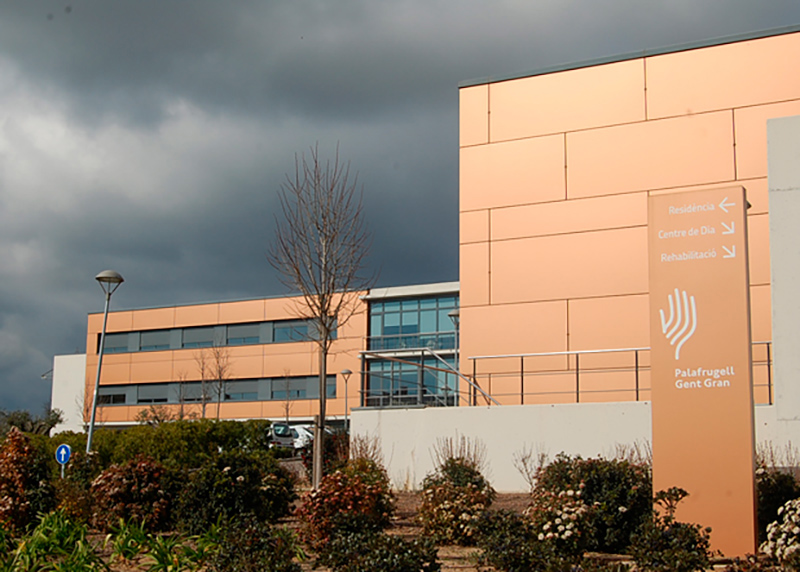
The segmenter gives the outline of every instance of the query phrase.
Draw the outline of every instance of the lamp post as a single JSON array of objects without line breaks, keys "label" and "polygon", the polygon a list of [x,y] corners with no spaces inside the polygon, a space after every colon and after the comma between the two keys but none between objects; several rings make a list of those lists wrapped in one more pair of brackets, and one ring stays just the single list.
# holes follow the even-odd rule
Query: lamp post
[{"label": "lamp post", "polygon": [[[459,341],[460,317],[460,312],[459,308],[457,308],[448,313],[448,317],[450,318],[454,325],[455,365],[457,371],[460,371]],[[447,399],[447,391],[450,389],[446,382],[445,393]],[[458,379],[456,379],[456,384],[460,383]]]},{"label": "lamp post", "polygon": [[103,323],[99,346],[99,351],[96,378],[93,397],[91,417],[88,432],[86,451],[87,455],[91,450],[92,440],[96,417],[101,369],[104,351],[105,337],[108,313],[111,296],[125,279],[117,272],[112,270],[104,270],[95,277],[103,290],[105,295],[105,303]]},{"label": "lamp post", "polygon": [[343,376],[345,384],[345,430],[349,435],[348,412],[348,381],[353,372],[349,369],[344,369],[339,373]]}]

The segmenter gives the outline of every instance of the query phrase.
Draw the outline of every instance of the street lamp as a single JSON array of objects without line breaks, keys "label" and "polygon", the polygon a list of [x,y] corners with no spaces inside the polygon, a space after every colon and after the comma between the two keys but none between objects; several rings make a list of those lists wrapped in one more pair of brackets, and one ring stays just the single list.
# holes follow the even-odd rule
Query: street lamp
[{"label": "street lamp", "polygon": [[[460,319],[460,311],[458,307],[447,314],[453,323],[454,327],[455,363],[456,370],[460,371],[459,339]],[[446,380],[445,385],[445,395],[447,400],[447,392],[450,390]],[[456,379],[456,385],[460,382]]]},{"label": "street lamp", "polygon": [[91,450],[92,440],[95,424],[98,399],[101,368],[104,350],[105,337],[108,313],[111,296],[125,279],[117,272],[112,270],[104,270],[95,277],[103,290],[105,295],[105,303],[103,323],[101,334],[95,385],[94,390],[91,416],[88,433],[86,451],[87,455]]},{"label": "street lamp", "polygon": [[348,381],[353,372],[348,369],[344,369],[339,373],[343,376],[345,384],[345,431],[349,434],[348,415]]}]

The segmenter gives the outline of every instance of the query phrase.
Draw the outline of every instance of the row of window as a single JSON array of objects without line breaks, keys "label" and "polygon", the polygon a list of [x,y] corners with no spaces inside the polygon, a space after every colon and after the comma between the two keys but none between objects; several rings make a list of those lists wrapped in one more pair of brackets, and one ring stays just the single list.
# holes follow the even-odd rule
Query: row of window
[{"label": "row of window", "polygon": [[[105,337],[105,353],[122,353],[201,348],[216,346],[234,346],[309,341],[312,337],[314,329],[312,320],[283,320],[277,321],[211,326],[139,331],[129,332],[107,333]],[[99,352],[100,335],[98,334],[97,348]]]},{"label": "row of window", "polygon": [[[434,358],[415,358],[406,357],[403,362],[388,360],[375,360],[368,362],[367,369],[366,389],[363,399],[363,405],[369,407],[384,407],[406,405],[418,405],[451,406],[456,404],[458,383],[455,374],[447,371],[447,365]],[[449,367],[455,369],[455,359],[451,357],[445,360]]]},{"label": "row of window", "polygon": [[[315,399],[319,397],[319,376],[296,376],[289,377],[236,380],[229,380],[220,385],[214,381],[207,381],[204,385],[201,381],[141,384],[106,385],[99,387],[98,404],[103,405],[166,404],[217,402],[274,401]],[[336,398],[336,375],[328,375],[326,381],[326,393],[329,398]]]}]

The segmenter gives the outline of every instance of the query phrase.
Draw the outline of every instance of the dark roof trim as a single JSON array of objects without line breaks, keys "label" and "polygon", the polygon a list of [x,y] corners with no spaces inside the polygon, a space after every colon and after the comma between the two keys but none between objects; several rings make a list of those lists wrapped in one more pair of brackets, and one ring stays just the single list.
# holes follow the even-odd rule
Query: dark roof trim
[{"label": "dark roof trim", "polygon": [[464,81],[459,83],[459,88],[470,87],[513,80],[590,67],[642,58],[681,52],[763,38],[795,33],[800,31],[800,24],[789,26],[735,35],[709,40],[680,44],[662,48],[650,49],[619,55],[548,67],[528,72]]}]

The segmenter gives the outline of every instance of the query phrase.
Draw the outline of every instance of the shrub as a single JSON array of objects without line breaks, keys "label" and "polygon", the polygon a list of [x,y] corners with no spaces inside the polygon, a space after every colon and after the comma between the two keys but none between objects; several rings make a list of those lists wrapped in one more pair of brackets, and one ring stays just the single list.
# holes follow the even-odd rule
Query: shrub
[{"label": "shrub", "polygon": [[316,564],[329,568],[335,572],[373,572],[377,570],[384,572],[437,572],[441,568],[437,560],[437,548],[430,538],[415,539],[408,541],[396,536],[390,536],[382,532],[370,531],[361,533],[351,532],[337,535],[328,543],[323,546]]},{"label": "shrub", "polygon": [[208,570],[212,572],[300,572],[301,568],[293,559],[297,557],[302,557],[302,553],[298,547],[294,535],[286,528],[276,528],[252,518],[230,522],[225,528],[220,544],[220,549],[209,559]]},{"label": "shrub", "polygon": [[169,489],[167,471],[161,464],[143,456],[139,456],[121,465],[113,465],[104,471],[92,482],[91,491],[94,504],[92,519],[93,525],[102,530],[111,530],[121,519],[141,522],[148,530],[162,530],[170,524],[171,496]]},{"label": "shrub", "polygon": [[102,465],[100,455],[94,452],[87,455],[83,448],[77,449],[73,448],[71,460],[64,468],[64,478],[54,480],[56,506],[61,510],[72,520],[85,524],[91,521],[94,504],[91,491],[91,484],[99,475],[102,471]]},{"label": "shrub", "polygon": [[584,549],[589,550],[616,553],[623,552],[631,543],[631,535],[647,521],[652,511],[652,487],[649,467],[645,464],[624,460],[609,460],[600,458],[586,459],[559,454],[555,460],[538,471],[536,484],[533,493],[531,515],[542,509],[548,513],[558,509],[554,496],[570,503],[569,491],[573,491],[572,496],[578,496],[587,509],[583,515]]},{"label": "shrub", "polygon": [[675,520],[674,513],[678,503],[689,494],[686,491],[675,486],[665,491],[659,491],[655,496],[655,502],[664,509],[665,514],[654,513],[653,518],[644,525],[639,533],[634,535],[631,547],[631,553],[638,568],[655,572],[693,572],[705,570],[710,567],[710,528],[704,528],[697,524],[682,523]]},{"label": "shrub", "polygon": [[226,452],[191,474],[178,499],[178,521],[180,527],[194,534],[203,532],[219,519],[232,520],[247,516],[261,522],[276,519],[289,513],[289,504],[295,499],[292,477],[270,455],[239,452]]},{"label": "shrub", "polygon": [[761,551],[774,558],[782,564],[800,564],[798,560],[800,556],[800,499],[795,499],[787,502],[777,510],[779,519],[767,526],[767,539],[760,547]]},{"label": "shrub", "polygon": [[480,472],[474,463],[464,458],[447,458],[434,472],[426,477],[423,482],[422,501],[418,514],[418,519],[423,528],[423,533],[439,543],[449,543],[467,545],[474,544],[478,518],[492,503],[496,494],[494,490]]},{"label": "shrub", "polygon": [[389,525],[394,509],[394,498],[390,490],[389,479],[384,468],[373,461],[364,459],[350,461],[344,468],[323,477],[318,489],[310,492],[305,496],[297,514],[302,522],[302,538],[315,548],[322,546],[330,540],[335,531],[342,534],[348,531],[359,532],[370,530],[380,530]]},{"label": "shrub", "polygon": [[531,505],[525,511],[538,541],[551,545],[554,552],[561,557],[577,557],[586,551],[595,534],[593,524],[597,516],[597,505],[588,505],[581,499],[583,488],[581,484],[575,489],[570,489],[556,493],[543,490],[535,490]]},{"label": "shrub", "polygon": [[773,467],[769,467],[761,463],[756,470],[758,529],[759,542],[767,541],[767,526],[778,518],[778,509],[788,501],[800,497],[800,488],[793,474]]},{"label": "shrub", "polygon": [[34,446],[29,438],[13,426],[0,447],[0,527],[18,531],[27,527],[38,512],[48,512],[53,504],[53,497],[48,464],[41,447]]},{"label": "shrub", "polygon": [[482,550],[479,560],[482,565],[486,565],[509,572],[529,572],[571,570],[578,559],[574,557],[568,558],[558,554],[553,543],[541,541],[531,522],[524,516],[510,511],[502,510],[500,511],[487,511],[481,515],[477,523],[477,546]]}]

